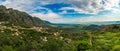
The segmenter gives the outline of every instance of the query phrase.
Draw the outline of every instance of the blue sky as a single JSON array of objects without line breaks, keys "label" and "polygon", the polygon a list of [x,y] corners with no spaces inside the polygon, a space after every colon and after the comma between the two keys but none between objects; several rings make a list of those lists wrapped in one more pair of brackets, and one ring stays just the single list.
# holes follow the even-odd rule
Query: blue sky
[{"label": "blue sky", "polygon": [[0,5],[4,5],[8,8],[12,8],[22,11],[29,13],[32,16],[39,17],[40,19],[49,21],[55,23],[74,23],[78,24],[82,22],[96,22],[111,21],[120,21],[120,0],[33,0],[35,1],[31,0],[0,0]]}]

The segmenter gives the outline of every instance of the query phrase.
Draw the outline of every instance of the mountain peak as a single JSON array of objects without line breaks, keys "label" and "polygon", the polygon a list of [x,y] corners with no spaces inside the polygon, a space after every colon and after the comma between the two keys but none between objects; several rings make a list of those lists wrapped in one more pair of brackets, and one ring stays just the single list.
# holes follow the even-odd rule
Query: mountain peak
[{"label": "mountain peak", "polygon": [[6,9],[6,7],[2,5],[0,5],[0,9]]},{"label": "mountain peak", "polygon": [[41,19],[37,18],[35,18],[31,16],[25,12],[17,11],[19,10],[15,10],[12,8],[8,8],[8,10],[5,6],[1,5],[0,6],[0,21],[7,21],[16,25],[27,26],[31,26],[29,27],[34,26],[39,26],[44,25],[44,23]]}]

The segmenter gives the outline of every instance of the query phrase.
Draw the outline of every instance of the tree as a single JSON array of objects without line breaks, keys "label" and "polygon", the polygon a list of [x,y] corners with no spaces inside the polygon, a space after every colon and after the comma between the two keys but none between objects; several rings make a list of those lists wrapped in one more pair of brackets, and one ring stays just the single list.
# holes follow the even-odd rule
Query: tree
[{"label": "tree", "polygon": [[86,51],[91,49],[91,44],[86,41],[79,41],[77,47],[77,51]]},{"label": "tree", "polygon": [[14,50],[12,46],[2,46],[4,47],[0,47],[0,51],[15,51],[15,48]]},{"label": "tree", "polygon": [[115,45],[112,49],[111,51],[120,51],[120,45]]}]

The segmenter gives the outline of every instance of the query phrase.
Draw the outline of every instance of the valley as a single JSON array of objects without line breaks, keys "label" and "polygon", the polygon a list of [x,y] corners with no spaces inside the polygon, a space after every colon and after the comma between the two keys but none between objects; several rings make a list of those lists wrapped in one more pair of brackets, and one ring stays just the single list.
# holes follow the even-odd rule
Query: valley
[{"label": "valley", "polygon": [[115,23],[119,23],[119,21],[118,21],[113,24],[108,24],[104,23],[100,25],[97,25],[100,23],[87,25],[83,24],[56,24],[50,23],[40,19],[41,18],[33,17],[28,14],[27,13],[12,9],[8,9],[4,6],[0,6],[0,51],[120,51],[120,25]]}]

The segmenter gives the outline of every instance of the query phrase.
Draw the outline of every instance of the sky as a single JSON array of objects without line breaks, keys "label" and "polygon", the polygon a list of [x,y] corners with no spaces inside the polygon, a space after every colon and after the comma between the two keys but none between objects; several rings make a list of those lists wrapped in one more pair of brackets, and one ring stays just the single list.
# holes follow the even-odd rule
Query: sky
[{"label": "sky", "polygon": [[38,17],[43,20],[49,21],[53,23],[71,23],[78,24],[82,22],[97,22],[112,21],[120,21],[120,0],[0,0],[0,5],[3,5],[7,7],[8,8],[14,8],[14,9],[26,12],[32,16],[34,17]]}]

